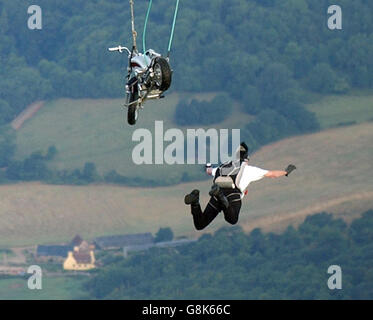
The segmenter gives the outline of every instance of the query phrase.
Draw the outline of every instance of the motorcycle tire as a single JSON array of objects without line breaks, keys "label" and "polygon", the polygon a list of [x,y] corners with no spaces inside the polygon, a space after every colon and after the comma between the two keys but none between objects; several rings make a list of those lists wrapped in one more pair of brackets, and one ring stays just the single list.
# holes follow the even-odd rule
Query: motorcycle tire
[{"label": "motorcycle tire", "polygon": [[133,102],[137,100],[138,98],[138,93],[136,89],[134,92],[129,93],[129,104],[127,114],[127,120],[128,124],[133,125],[135,125],[137,120],[138,114],[137,103],[130,104]]},{"label": "motorcycle tire", "polygon": [[156,78],[156,85],[159,90],[164,91],[165,91],[170,87],[172,79],[172,71],[170,66],[168,62],[165,58],[161,57],[157,57],[154,64],[154,71]]}]

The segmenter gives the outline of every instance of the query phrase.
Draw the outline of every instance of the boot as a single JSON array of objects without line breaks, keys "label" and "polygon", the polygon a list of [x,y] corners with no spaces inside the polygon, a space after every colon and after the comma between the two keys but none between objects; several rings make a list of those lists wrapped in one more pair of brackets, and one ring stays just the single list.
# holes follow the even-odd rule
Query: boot
[{"label": "boot", "polygon": [[186,195],[184,199],[184,203],[187,205],[193,205],[191,206],[198,205],[199,203],[199,190],[196,189],[191,192],[191,193]]},{"label": "boot", "polygon": [[214,184],[211,189],[209,193],[210,196],[212,197],[216,197],[221,204],[226,208],[230,207],[229,206],[229,202],[228,199],[227,199],[218,185]]}]

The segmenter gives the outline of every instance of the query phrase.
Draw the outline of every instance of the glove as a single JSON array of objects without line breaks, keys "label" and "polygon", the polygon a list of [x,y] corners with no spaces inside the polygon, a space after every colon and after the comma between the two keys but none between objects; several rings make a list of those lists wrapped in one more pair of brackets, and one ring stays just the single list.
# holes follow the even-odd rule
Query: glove
[{"label": "glove", "polygon": [[296,166],[292,164],[291,164],[284,170],[287,172],[286,175],[287,176],[294,170],[296,169]]}]

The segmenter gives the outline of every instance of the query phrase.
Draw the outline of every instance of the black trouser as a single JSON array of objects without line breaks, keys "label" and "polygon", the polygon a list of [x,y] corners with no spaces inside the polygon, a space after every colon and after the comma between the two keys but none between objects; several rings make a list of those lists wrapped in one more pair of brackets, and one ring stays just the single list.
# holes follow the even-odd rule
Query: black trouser
[{"label": "black trouser", "polygon": [[223,193],[227,198],[229,202],[229,206],[230,207],[226,208],[218,201],[216,197],[211,197],[210,200],[205,209],[203,213],[199,204],[191,206],[191,210],[193,217],[195,228],[198,230],[202,230],[211,223],[222,210],[226,221],[231,224],[236,224],[238,221],[239,214],[241,206],[241,201],[240,192],[235,189],[222,189]]}]

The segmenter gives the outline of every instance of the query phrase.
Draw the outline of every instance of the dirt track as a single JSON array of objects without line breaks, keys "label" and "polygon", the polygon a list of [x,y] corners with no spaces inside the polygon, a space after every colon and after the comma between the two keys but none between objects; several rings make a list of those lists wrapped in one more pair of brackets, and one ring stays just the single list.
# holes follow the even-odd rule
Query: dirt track
[{"label": "dirt track", "polygon": [[29,119],[44,105],[44,101],[38,101],[30,105],[24,110],[11,122],[11,127],[12,125],[13,129],[18,130],[21,128],[25,121]]}]

